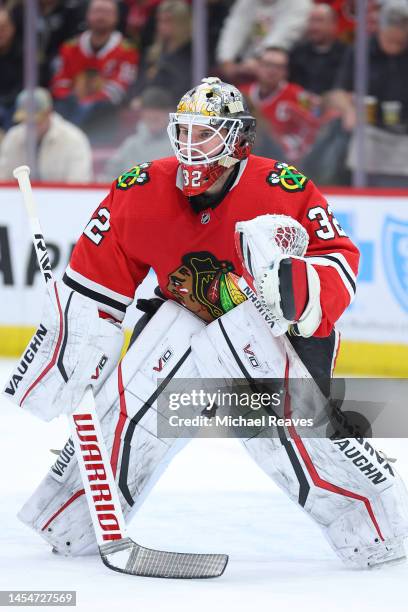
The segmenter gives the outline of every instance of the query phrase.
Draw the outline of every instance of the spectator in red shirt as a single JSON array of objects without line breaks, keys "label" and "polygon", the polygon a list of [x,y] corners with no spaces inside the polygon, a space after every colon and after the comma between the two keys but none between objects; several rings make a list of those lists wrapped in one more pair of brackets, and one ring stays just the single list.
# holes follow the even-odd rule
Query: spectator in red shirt
[{"label": "spectator in red shirt", "polygon": [[135,76],[138,59],[138,54],[131,44],[116,29],[118,17],[117,3],[113,0],[91,0],[87,14],[88,30],[72,40],[62,45],[59,56],[59,67],[52,81],[52,92],[56,102],[55,107],[65,118],[82,127],[94,141],[102,142],[103,137],[112,137],[113,120]]},{"label": "spectator in red shirt", "polygon": [[306,151],[305,145],[310,145],[310,136],[314,136],[319,126],[319,121],[311,111],[318,108],[319,97],[309,93],[300,86],[287,80],[289,58],[286,50],[278,47],[271,47],[264,50],[258,59],[256,68],[257,80],[249,85],[245,85],[240,88],[246,96],[251,107],[268,131],[273,141],[279,145],[282,150],[284,158],[293,161],[300,158]]}]

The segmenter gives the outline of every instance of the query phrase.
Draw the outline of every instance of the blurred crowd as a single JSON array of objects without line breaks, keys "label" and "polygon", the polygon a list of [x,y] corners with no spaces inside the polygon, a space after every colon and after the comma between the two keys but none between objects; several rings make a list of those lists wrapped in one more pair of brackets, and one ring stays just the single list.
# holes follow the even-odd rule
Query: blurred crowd
[{"label": "blurred crowd", "polygon": [[[135,164],[171,154],[166,128],[169,113],[192,84],[192,2],[188,0],[38,0],[37,43],[38,88],[34,91],[34,118],[36,127],[38,178],[43,181],[72,182],[109,181]],[[356,140],[356,108],[354,91],[355,5],[354,0],[207,0],[208,22],[208,75],[217,76],[240,87],[258,121],[258,134],[254,153],[292,162],[321,185],[349,185],[352,173],[362,161],[358,158]],[[367,0],[368,66],[367,95],[365,99],[365,149],[364,164],[369,186],[408,186],[408,78],[408,0]],[[24,0],[0,0],[0,180],[10,180],[15,166],[25,162],[28,98],[23,79]]]}]

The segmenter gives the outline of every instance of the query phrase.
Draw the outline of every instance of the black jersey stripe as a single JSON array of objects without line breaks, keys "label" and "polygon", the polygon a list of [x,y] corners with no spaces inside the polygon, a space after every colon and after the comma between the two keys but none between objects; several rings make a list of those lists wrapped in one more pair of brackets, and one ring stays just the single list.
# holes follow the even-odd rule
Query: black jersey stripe
[{"label": "black jersey stripe", "polygon": [[65,284],[79,293],[99,303],[104,304],[121,312],[126,313],[126,306],[122,303],[101,293],[94,291],[72,279],[65,273],[63,277],[63,281]]},{"label": "black jersey stripe", "polygon": [[[354,293],[356,292],[356,284],[355,279],[350,273],[341,261],[341,260],[334,255],[315,255],[312,259],[321,259],[319,258],[326,259],[332,261],[339,266],[347,279]],[[317,266],[319,262],[315,262]]]}]

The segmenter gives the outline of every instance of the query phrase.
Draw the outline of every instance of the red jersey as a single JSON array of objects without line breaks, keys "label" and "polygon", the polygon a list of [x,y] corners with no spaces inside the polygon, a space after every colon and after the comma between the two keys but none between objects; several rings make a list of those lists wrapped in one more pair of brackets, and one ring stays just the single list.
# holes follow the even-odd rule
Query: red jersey
[{"label": "red jersey", "polygon": [[64,278],[67,285],[98,302],[99,309],[121,320],[139,285],[152,267],[157,275],[160,288],[164,295],[179,302],[206,321],[217,318],[245,299],[236,284],[243,271],[234,245],[235,223],[269,213],[289,215],[299,221],[309,233],[309,244],[306,255],[317,270],[321,283],[322,321],[315,335],[328,336],[334,324],[354,296],[359,256],[358,250],[342,230],[325,199],[312,182],[290,165],[252,155],[241,163],[234,185],[216,208],[195,213],[178,184],[180,176],[177,160],[173,157],[139,165],[119,177],[90,220],[75,248]]},{"label": "red jersey", "polygon": [[74,94],[83,101],[97,101],[108,100],[115,104],[120,103],[130,85],[134,81],[139,57],[135,48],[124,38],[120,32],[113,32],[104,46],[96,52],[91,48],[91,31],[87,31],[74,39],[62,45],[59,54],[59,67],[51,83],[52,95],[57,99],[65,98],[69,95]]},{"label": "red jersey", "polygon": [[298,159],[304,155],[314,140],[321,123],[307,108],[309,95],[304,88],[294,83],[285,83],[274,93],[264,98],[260,98],[260,88],[258,83],[253,83],[240,88],[257,114],[263,117],[270,128],[272,135],[281,146],[286,156],[291,159]]},{"label": "red jersey", "polygon": [[[344,0],[314,0],[318,3],[328,4],[336,12],[338,20],[338,33],[340,38],[346,42],[350,41],[353,37],[355,26],[355,2],[348,2]],[[378,8],[378,2],[369,2],[366,8],[367,13],[374,12],[375,8]]]}]

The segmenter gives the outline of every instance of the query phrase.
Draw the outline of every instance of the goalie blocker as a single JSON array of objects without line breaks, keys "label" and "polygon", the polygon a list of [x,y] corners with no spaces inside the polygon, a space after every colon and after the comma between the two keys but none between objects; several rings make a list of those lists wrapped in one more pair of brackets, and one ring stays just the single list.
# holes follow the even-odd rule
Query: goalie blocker
[{"label": "goalie blocker", "polygon": [[[170,381],[177,385],[177,378],[245,378],[253,391],[257,389],[245,350],[249,345],[257,360],[256,378],[281,378],[310,379],[310,374],[286,336],[274,337],[250,300],[206,326],[195,316],[173,302],[164,302],[97,395],[97,409],[119,490],[122,507],[128,522],[174,455],[183,447],[187,439],[157,439],[157,398]],[[277,426],[277,437],[244,439],[243,444],[257,463],[292,500],[296,502],[321,529],[335,551],[343,561],[363,568],[405,558],[403,539],[408,533],[407,492],[394,467],[370,445],[361,440],[300,439],[295,428]],[[94,553],[96,546],[75,457],[69,452],[69,443],[20,513],[20,518],[39,533],[59,552],[73,555]],[[305,397],[296,398],[293,393],[292,403],[285,410],[302,411]],[[326,400],[314,385],[312,406],[322,406]],[[157,387],[158,377],[164,378],[164,383]]]},{"label": "goalie blocker", "polygon": [[273,297],[278,293],[280,300],[277,306],[278,315],[283,319],[292,323],[291,332],[298,336],[311,337],[319,325],[321,320],[320,293],[320,281],[316,270],[305,259],[291,257],[281,259],[277,264],[277,283],[275,275],[271,272],[265,274],[262,280],[260,290],[262,298],[266,304],[273,303]]},{"label": "goalie blocker", "polygon": [[317,272],[304,256],[306,252],[309,240],[306,230],[299,222],[290,217],[282,215],[261,215],[251,220],[237,223],[235,240],[236,246],[243,268],[243,278],[256,293],[275,323],[274,334],[279,335],[290,329],[291,333],[308,338],[314,334],[322,321],[322,311],[320,303],[320,280]]}]

